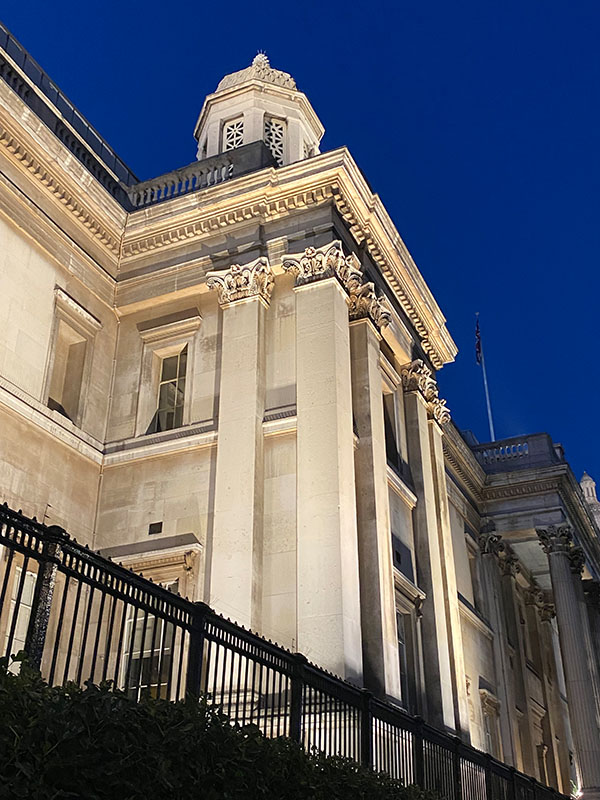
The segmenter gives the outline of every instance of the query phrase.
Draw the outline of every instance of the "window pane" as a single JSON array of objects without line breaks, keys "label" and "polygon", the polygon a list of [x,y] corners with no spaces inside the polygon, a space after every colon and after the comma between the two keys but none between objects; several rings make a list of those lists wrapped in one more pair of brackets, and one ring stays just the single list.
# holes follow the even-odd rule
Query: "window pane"
[{"label": "window pane", "polygon": [[184,403],[185,382],[185,378],[178,380],[177,390],[176,405],[183,405]]},{"label": "window pane", "polygon": [[183,406],[177,406],[175,410],[173,423],[172,427],[176,428],[181,426],[182,424],[183,410]]},{"label": "window pane", "polygon": [[164,383],[160,385],[159,398],[159,410],[173,409],[175,405],[176,390],[176,386],[175,382],[170,382],[168,383]]},{"label": "window pane", "polygon": [[165,411],[158,411],[158,419],[157,432],[168,430],[173,427],[173,413]]},{"label": "window pane", "polygon": [[179,360],[179,364],[178,377],[185,377],[186,372],[187,360],[187,344],[180,354]]},{"label": "window pane", "polygon": [[177,377],[177,370],[178,356],[173,356],[164,359],[162,363],[162,368],[161,381],[170,380]]}]

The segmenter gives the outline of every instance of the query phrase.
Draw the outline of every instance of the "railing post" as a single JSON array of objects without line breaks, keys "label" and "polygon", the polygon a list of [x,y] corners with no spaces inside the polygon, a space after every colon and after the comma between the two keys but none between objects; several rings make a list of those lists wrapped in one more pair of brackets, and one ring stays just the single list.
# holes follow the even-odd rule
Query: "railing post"
[{"label": "railing post", "polygon": [[363,688],[361,699],[361,717],[360,715],[361,726],[360,730],[361,734],[360,740],[361,744],[360,752],[361,764],[366,767],[372,767],[373,763],[372,756],[372,718],[371,701],[373,694],[368,690]]},{"label": "railing post", "polygon": [[301,744],[302,740],[303,694],[304,696],[305,674],[305,666],[308,662],[306,657],[300,653],[296,653],[292,655],[291,674],[291,687],[290,714],[289,735],[291,739]]},{"label": "railing post", "polygon": [[508,791],[508,800],[516,800],[516,770],[514,767],[510,767],[509,770],[510,777]]},{"label": "railing post", "polygon": [[[62,544],[68,537],[65,531],[58,526],[51,526],[42,534],[43,548],[38,564],[38,572],[32,602],[32,606],[26,638],[25,647],[29,662],[34,667],[40,670],[50,615],[58,565],[62,552]],[[17,608],[14,613],[19,613]]]},{"label": "railing post", "polygon": [[486,796],[487,800],[494,800],[493,795],[492,768],[492,760],[490,755],[486,753],[485,758],[485,764],[484,768],[485,772],[485,786]]},{"label": "railing post", "polygon": [[207,616],[212,610],[205,602],[193,602],[192,620],[188,653],[186,679],[186,697],[192,700],[198,700],[201,693],[201,685],[203,658],[205,625]]},{"label": "railing post", "polygon": [[424,751],[423,719],[419,717],[416,718],[417,726],[413,734],[414,777],[416,785],[423,789],[425,788],[425,774]]},{"label": "railing post", "polygon": [[462,795],[461,788],[461,763],[460,750],[461,740],[457,737],[454,738],[453,755],[453,765],[454,787],[454,794],[455,800],[461,800]]}]

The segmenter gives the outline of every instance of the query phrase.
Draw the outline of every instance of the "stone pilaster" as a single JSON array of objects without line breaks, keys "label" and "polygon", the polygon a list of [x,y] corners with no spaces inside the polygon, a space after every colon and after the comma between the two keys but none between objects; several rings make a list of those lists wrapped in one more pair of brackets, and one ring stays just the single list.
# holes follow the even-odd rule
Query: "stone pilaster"
[{"label": "stone pilaster", "polygon": [[[423,652],[428,720],[435,726],[457,730],[453,666],[450,650],[450,633],[447,616],[445,583],[439,527],[435,456],[433,452],[428,420],[431,416],[434,408],[443,408],[441,401],[433,406],[432,402],[438,398],[437,386],[428,369],[420,360],[407,365],[402,371],[409,459],[417,503],[413,513],[418,582],[427,595],[422,615]],[[462,675],[462,686],[466,681]]]},{"label": "stone pilaster", "polygon": [[584,799],[597,800],[600,796],[600,726],[594,689],[595,677],[591,668],[592,663],[588,651],[589,631],[585,631],[587,621],[582,613],[576,583],[581,583],[580,572],[583,565],[581,549],[574,546],[570,527],[564,524],[536,529],[541,545],[548,556],[559,634],[575,753]]},{"label": "stone pilaster", "polygon": [[259,627],[262,557],[263,500],[263,425],[265,392],[265,316],[273,285],[273,275],[266,259],[260,258],[244,266],[234,265],[226,270],[208,273],[207,287],[217,290],[223,316],[217,455],[216,464],[214,522],[212,542],[209,602],[216,610],[246,626]]},{"label": "stone pilaster", "polygon": [[382,396],[382,378],[379,363],[380,356],[379,335],[375,321],[384,322],[377,300],[369,293],[362,294],[362,299],[354,303],[354,315],[351,296],[351,317],[356,316],[350,327],[352,366],[353,409],[358,438],[355,454],[356,490],[363,654],[365,684],[379,695],[397,700],[401,699],[394,584],[390,526],[386,452]]},{"label": "stone pilaster", "polygon": [[518,724],[516,719],[514,690],[509,659],[507,630],[502,597],[501,572],[499,560],[502,554],[506,554],[506,547],[500,536],[496,531],[493,520],[482,520],[479,539],[482,567],[487,596],[489,621],[494,632],[494,636],[492,641],[495,673],[497,682],[496,689],[500,703],[499,717],[503,756],[503,760],[512,767],[517,765]]},{"label": "stone pilaster", "polygon": [[284,269],[295,274],[297,391],[297,489],[298,649],[322,666],[346,678],[362,681],[362,653],[355,485],[348,291],[353,282],[360,280],[360,271],[353,257],[344,257],[340,243],[334,242],[322,248],[307,248],[303,253],[287,256],[283,262]]}]

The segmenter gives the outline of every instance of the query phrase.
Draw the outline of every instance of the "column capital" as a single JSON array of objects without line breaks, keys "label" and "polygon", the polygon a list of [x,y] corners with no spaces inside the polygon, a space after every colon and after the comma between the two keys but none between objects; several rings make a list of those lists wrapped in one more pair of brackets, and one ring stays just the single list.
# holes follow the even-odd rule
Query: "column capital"
[{"label": "column capital", "polygon": [[311,247],[306,248],[302,253],[290,254],[284,257],[282,264],[284,270],[294,274],[296,287],[328,278],[335,277],[348,292],[361,285],[362,275],[358,258],[353,254],[344,257],[341,241],[335,240],[330,243],[319,248]]},{"label": "column capital", "polygon": [[231,265],[228,269],[208,272],[206,284],[210,290],[217,290],[219,304],[223,307],[237,301],[255,297],[260,297],[268,306],[274,285],[274,277],[267,258],[261,257],[245,265]]},{"label": "column capital", "polygon": [[531,605],[535,606],[540,618],[542,622],[547,622],[554,618],[556,614],[554,604],[548,601],[547,595],[536,582],[532,586],[525,590],[524,595],[526,605]]},{"label": "column capital", "polygon": [[421,359],[417,359],[401,367],[401,375],[404,392],[420,392],[427,405],[429,417],[441,425],[450,421],[450,411],[446,404],[446,400],[439,398],[439,389],[432,372]]},{"label": "column capital", "polygon": [[498,556],[505,551],[505,543],[503,542],[500,534],[496,532],[495,522],[490,517],[485,517],[481,519],[479,539],[478,539],[480,550],[483,555],[493,555]]},{"label": "column capital", "polygon": [[521,566],[518,557],[512,552],[507,552],[499,559],[499,563],[503,576],[515,577],[515,575],[521,571]]},{"label": "column capital", "polygon": [[381,297],[377,297],[373,283],[368,283],[356,284],[351,287],[349,293],[349,315],[351,321],[363,319],[370,319],[374,324],[378,331],[389,325],[391,321],[391,313],[385,308]]},{"label": "column capital", "polygon": [[541,545],[545,553],[549,555],[555,553],[562,553],[569,559],[571,571],[575,574],[582,574],[585,562],[585,555],[582,548],[573,544],[573,535],[571,526],[566,523],[558,525],[552,525],[545,527],[537,527],[536,530]]}]

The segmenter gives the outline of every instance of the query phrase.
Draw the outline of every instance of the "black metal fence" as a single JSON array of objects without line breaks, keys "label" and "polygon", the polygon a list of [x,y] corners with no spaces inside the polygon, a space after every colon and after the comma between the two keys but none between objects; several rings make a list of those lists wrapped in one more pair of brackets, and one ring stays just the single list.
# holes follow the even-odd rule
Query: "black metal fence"
[{"label": "black metal fence", "polygon": [[309,663],[302,655],[290,653],[214,613],[206,604],[191,602],[76,543],[60,528],[45,526],[0,505],[0,654],[7,655],[24,649],[50,684],[110,680],[134,698],[147,694],[172,700],[204,694],[236,723],[257,725],[266,736],[289,736],[307,748],[345,756],[411,784],[438,791],[447,800],[548,800],[564,796],[393,706]]}]

